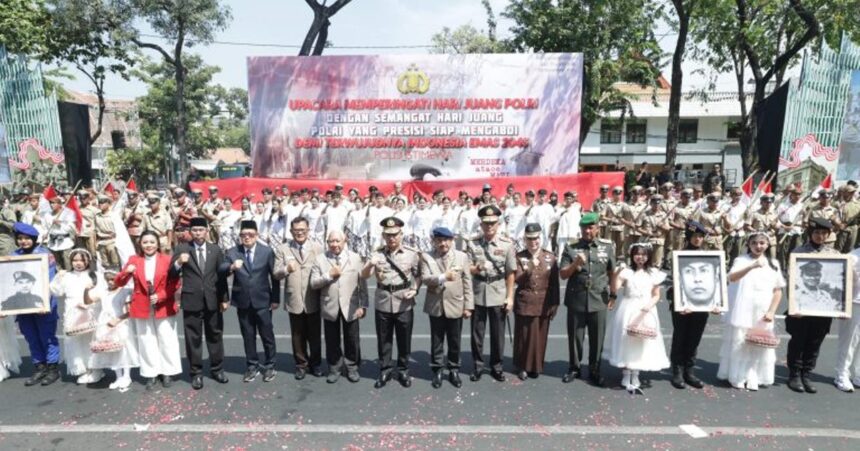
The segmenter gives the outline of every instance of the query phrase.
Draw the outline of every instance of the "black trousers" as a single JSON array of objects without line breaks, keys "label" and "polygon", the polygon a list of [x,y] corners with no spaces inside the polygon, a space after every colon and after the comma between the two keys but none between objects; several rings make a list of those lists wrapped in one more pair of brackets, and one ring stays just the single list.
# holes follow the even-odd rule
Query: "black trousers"
[{"label": "black trousers", "polygon": [[222,370],[224,356],[223,337],[223,316],[220,310],[209,310],[191,311],[183,310],[183,318],[186,352],[190,365],[190,372],[192,376],[202,374],[202,340],[204,333],[210,362],[210,371],[214,373]]},{"label": "black trousers", "polygon": [[409,358],[411,351],[411,341],[413,325],[413,309],[404,312],[394,313],[375,311],[375,321],[377,338],[380,372],[385,375],[392,371],[392,362],[391,357],[394,338],[396,338],[398,352],[397,363],[397,368],[400,373],[407,374],[409,367]]},{"label": "black trousers", "polygon": [[[335,373],[342,371],[345,367],[347,371],[356,371],[361,360],[360,349],[360,335],[359,320],[346,321],[342,313],[340,311],[337,319],[333,321],[324,320],[323,325],[325,337],[326,353],[326,359],[329,366],[329,371]],[[342,340],[341,339],[341,331],[343,331]]]},{"label": "black trousers", "polygon": [[483,357],[483,348],[486,329],[486,325],[489,321],[490,337],[490,365],[493,372],[501,372],[503,369],[504,341],[505,323],[506,313],[502,306],[488,307],[476,305],[471,318],[471,350],[476,374],[484,370],[485,365]]},{"label": "black trousers", "polygon": [[709,312],[693,312],[685,315],[672,311],[673,334],[670,353],[670,361],[673,366],[681,366],[687,368],[692,368],[695,364],[697,349],[699,345],[708,320]]},{"label": "black trousers", "polygon": [[791,336],[788,345],[787,365],[791,373],[809,373],[815,368],[821,345],[830,330],[832,318],[824,317],[795,317],[787,316],[785,322],[787,331]]},{"label": "black trousers", "polygon": [[[272,320],[272,311],[268,308],[258,309],[252,307],[247,309],[237,309],[238,318],[243,341],[246,358],[247,368],[261,367],[265,369],[273,368],[276,354],[276,346]],[[256,345],[256,338],[258,333],[262,341],[265,359],[262,364],[260,363]]]},{"label": "black trousers", "polygon": [[321,342],[321,322],[320,311],[312,313],[289,314],[289,319],[291,331],[291,335],[292,349],[297,370],[298,369],[318,368],[321,364],[322,359]]},{"label": "black trousers", "polygon": [[603,310],[594,312],[577,312],[568,307],[567,312],[567,326],[570,364],[568,371],[579,372],[583,353],[583,344],[586,328],[588,332],[589,344],[589,367],[592,373],[599,373],[606,323],[607,311]]},{"label": "black trousers", "polygon": [[462,317],[456,318],[447,318],[443,316],[438,317],[430,316],[431,344],[431,356],[430,367],[434,372],[443,369],[445,362],[445,354],[444,346],[446,339],[448,344],[447,361],[447,369],[460,369],[460,363],[461,338],[462,328]]}]

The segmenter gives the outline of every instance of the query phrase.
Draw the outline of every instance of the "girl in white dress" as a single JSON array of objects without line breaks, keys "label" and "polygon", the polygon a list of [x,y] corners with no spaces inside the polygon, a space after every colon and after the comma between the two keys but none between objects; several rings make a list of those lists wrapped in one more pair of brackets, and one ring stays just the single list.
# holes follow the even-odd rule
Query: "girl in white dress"
[{"label": "girl in white dress", "polygon": [[129,389],[131,382],[130,370],[139,366],[139,357],[136,334],[133,328],[133,322],[129,321],[128,305],[131,301],[132,288],[128,286],[120,287],[115,286],[114,280],[117,270],[105,270],[105,277],[109,286],[109,290],[102,300],[100,313],[98,317],[98,327],[94,334],[94,341],[108,340],[124,342],[125,346],[121,350],[114,352],[93,353],[90,362],[90,369],[112,369],[116,374],[116,380],[110,384],[109,389],[125,392]]},{"label": "girl in white dress", "polygon": [[[619,294],[616,305],[610,304],[610,310],[614,310],[613,315],[609,321],[607,333],[607,344],[604,349],[604,356],[612,365],[623,369],[622,385],[631,393],[641,392],[639,376],[639,371],[657,371],[670,367],[655,305],[660,301],[659,286],[667,276],[661,271],[651,267],[651,246],[646,243],[634,243],[629,250],[630,267],[619,268],[614,291]],[[653,338],[644,338],[628,335],[626,328],[634,321],[641,321],[641,325],[656,329],[657,336]]]},{"label": "girl in white dress", "polygon": [[725,323],[717,378],[729,381],[734,388],[756,391],[760,386],[773,384],[777,350],[748,344],[745,339],[747,333],[753,326],[773,331],[773,317],[782,297],[782,289],[786,284],[777,262],[766,257],[769,241],[767,235],[760,233],[753,233],[747,241],[748,254],[736,257],[728,276],[729,284],[729,310],[725,317]]},{"label": "girl in white dress", "polygon": [[22,361],[18,344],[15,334],[15,326],[13,317],[0,316],[0,381],[4,380],[10,377],[12,372],[18,373],[19,367]]},{"label": "girl in white dress", "polygon": [[[81,324],[98,316],[99,302],[104,294],[106,287],[101,275],[90,269],[92,258],[89,252],[83,249],[74,249],[70,255],[72,272],[60,271],[51,283],[50,288],[52,293],[59,298],[64,298],[63,324],[65,328]],[[73,336],[65,336],[63,342],[63,352],[68,374],[72,376],[79,376],[76,383],[81,384],[97,383],[105,376],[101,370],[90,370],[89,363],[91,354],[90,343],[93,333],[87,333]]]}]

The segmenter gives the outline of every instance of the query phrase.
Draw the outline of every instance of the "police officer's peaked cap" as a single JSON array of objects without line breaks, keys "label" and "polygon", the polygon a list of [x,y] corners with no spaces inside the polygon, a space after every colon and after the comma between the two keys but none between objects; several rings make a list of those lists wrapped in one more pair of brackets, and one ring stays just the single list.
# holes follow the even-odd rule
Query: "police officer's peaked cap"
[{"label": "police officer's peaked cap", "polygon": [[15,282],[16,282],[23,279],[32,282],[36,281],[35,277],[28,272],[24,271],[15,271],[13,274],[13,278]]},{"label": "police officer's peaked cap", "polygon": [[801,274],[821,274],[823,266],[820,262],[812,260],[804,264],[799,267]]},{"label": "police officer's peaked cap", "polygon": [[524,234],[525,238],[536,238],[540,237],[542,230],[540,224],[536,223],[530,223],[525,226],[525,230]]},{"label": "police officer's peaked cap", "polygon": [[379,223],[383,228],[383,233],[388,234],[396,234],[400,232],[405,223],[399,218],[392,216],[384,219]]},{"label": "police officer's peaked cap", "polygon": [[481,221],[487,223],[491,223],[498,222],[502,213],[500,209],[494,205],[488,205],[483,207],[478,211],[478,215],[481,219]]}]

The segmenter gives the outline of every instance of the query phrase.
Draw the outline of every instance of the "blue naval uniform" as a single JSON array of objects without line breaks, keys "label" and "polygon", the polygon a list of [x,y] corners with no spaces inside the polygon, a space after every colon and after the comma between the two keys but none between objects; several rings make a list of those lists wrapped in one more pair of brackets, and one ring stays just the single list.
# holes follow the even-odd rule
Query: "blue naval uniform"
[{"label": "blue naval uniform", "polygon": [[[50,300],[51,312],[47,314],[29,314],[17,315],[17,320],[21,332],[28,344],[33,364],[59,364],[60,348],[56,332],[58,320],[58,303],[55,297],[51,295]],[[53,280],[56,273],[56,264],[51,251],[38,244],[30,254],[47,254],[49,262],[49,279]],[[21,249],[14,250],[11,255],[28,255]]]}]

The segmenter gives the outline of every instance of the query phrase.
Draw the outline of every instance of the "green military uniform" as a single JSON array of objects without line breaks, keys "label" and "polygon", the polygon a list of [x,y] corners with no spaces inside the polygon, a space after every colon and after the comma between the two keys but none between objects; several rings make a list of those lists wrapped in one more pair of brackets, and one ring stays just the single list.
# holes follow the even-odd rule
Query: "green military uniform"
[{"label": "green military uniform", "polygon": [[[607,305],[610,300],[610,275],[616,268],[615,248],[611,241],[598,238],[591,241],[581,240],[566,247],[561,257],[560,268],[565,268],[575,262],[578,254],[583,256],[585,264],[569,278],[565,292],[564,303],[567,308],[567,326],[570,363],[569,372],[564,381],[569,382],[572,376],[580,374],[580,364],[583,354],[583,341],[587,327],[589,338],[589,365],[591,378],[596,381],[600,378],[600,361],[603,345],[607,312]],[[584,227],[597,223],[597,215],[585,214],[579,224]]]}]

